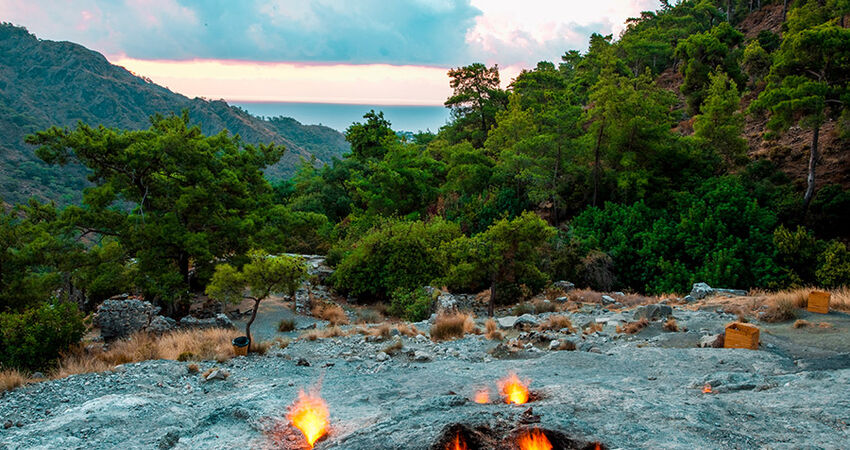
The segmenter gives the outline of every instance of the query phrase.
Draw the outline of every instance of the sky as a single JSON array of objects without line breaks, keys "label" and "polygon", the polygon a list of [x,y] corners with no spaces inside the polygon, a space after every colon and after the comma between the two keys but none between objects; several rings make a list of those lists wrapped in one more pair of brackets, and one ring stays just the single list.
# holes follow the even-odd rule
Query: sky
[{"label": "sky", "polygon": [[585,50],[590,33],[619,34],[626,19],[660,6],[657,0],[244,0],[0,0],[0,20],[22,25],[42,39],[73,41],[104,54],[110,61],[187,96],[243,102],[274,101],[394,105],[440,105],[450,94],[447,69],[476,62],[500,65],[504,86],[523,69],[543,60],[556,61],[569,49]]}]

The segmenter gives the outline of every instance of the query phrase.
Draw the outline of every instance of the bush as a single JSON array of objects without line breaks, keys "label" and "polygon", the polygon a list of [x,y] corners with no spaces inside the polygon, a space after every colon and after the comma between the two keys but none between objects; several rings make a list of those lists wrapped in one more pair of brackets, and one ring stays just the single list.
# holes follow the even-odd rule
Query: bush
[{"label": "bush", "polygon": [[467,333],[475,332],[475,325],[472,317],[466,314],[455,313],[457,314],[451,314],[441,315],[437,317],[434,323],[431,327],[430,332],[431,339],[435,341],[441,341],[461,338]]},{"label": "bush", "polygon": [[3,366],[31,370],[39,370],[52,365],[61,353],[80,341],[86,329],[82,316],[75,305],[70,303],[61,303],[53,304],[45,303],[20,313],[0,313],[0,347],[3,351],[0,355],[0,362]]},{"label": "bush", "polygon": [[412,322],[424,320],[430,316],[432,298],[424,288],[418,288],[411,291],[401,288],[394,290],[391,299],[389,313],[395,316],[400,317]]},{"label": "bush", "polygon": [[283,319],[279,322],[278,327],[278,331],[281,332],[290,332],[294,330],[295,330],[296,324],[294,320],[290,319]]},{"label": "bush", "polygon": [[443,274],[437,249],[442,243],[450,241],[460,236],[459,226],[439,219],[429,223],[419,221],[407,222],[397,222],[386,224],[366,234],[352,244],[351,250],[345,253],[331,279],[336,288],[355,296],[364,296],[373,299],[385,299],[398,288],[411,289],[426,285]]},{"label": "bush", "polygon": [[835,241],[831,241],[819,258],[819,265],[816,273],[817,279],[819,284],[826,287],[835,287],[844,286],[850,284],[850,253],[842,242]]}]

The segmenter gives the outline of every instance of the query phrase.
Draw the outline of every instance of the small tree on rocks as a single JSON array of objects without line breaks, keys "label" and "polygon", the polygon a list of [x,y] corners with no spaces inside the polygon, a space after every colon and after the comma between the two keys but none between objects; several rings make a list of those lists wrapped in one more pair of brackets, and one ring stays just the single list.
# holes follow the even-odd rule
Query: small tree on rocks
[{"label": "small tree on rocks", "polygon": [[246,325],[246,334],[250,350],[252,339],[250,328],[257,315],[258,309],[261,301],[267,298],[273,293],[278,292],[291,298],[307,275],[306,267],[300,258],[287,256],[271,256],[260,250],[252,250],[249,254],[250,261],[243,266],[241,271],[228,264],[221,264],[216,266],[214,274],[206,290],[207,295],[217,300],[237,304],[246,299],[254,300],[254,304],[251,316]]}]

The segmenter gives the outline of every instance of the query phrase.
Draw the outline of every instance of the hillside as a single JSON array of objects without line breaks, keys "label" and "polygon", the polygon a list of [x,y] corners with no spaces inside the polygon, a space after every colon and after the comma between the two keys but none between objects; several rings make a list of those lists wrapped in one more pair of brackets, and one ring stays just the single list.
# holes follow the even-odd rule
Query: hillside
[{"label": "hillside", "polygon": [[248,143],[278,143],[286,146],[287,152],[279,163],[267,169],[267,175],[273,179],[289,176],[302,158],[309,159],[314,155],[319,162],[328,161],[348,150],[348,145],[341,134],[327,127],[303,125],[293,119],[279,118],[266,122],[220,100],[190,99],[133,74],[122,67],[110,64],[104,56],[74,43],[40,40],[23,28],[3,23],[0,27],[0,159],[0,198],[9,203],[21,202],[32,196],[66,203],[78,199],[85,180],[82,168],[73,166],[58,168],[46,166],[34,155],[34,149],[22,142],[27,134],[55,125],[72,126],[79,121],[126,129],[140,129],[149,126],[148,117],[156,113],[166,114],[187,109],[193,122],[200,123],[205,134],[214,134],[224,129],[239,135]]}]

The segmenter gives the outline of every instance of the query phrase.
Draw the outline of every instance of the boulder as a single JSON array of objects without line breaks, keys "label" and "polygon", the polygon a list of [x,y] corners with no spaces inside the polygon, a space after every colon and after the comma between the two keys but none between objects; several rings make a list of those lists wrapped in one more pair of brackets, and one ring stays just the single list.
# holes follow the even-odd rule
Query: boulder
[{"label": "boulder", "polygon": [[498,324],[499,324],[500,328],[504,329],[508,329],[513,328],[518,318],[517,316],[507,316],[501,317],[496,319]]},{"label": "boulder", "polygon": [[176,321],[172,318],[158,315],[152,319],[150,323],[147,327],[147,331],[157,334],[161,334],[166,333],[172,331],[176,329],[178,325]]},{"label": "boulder", "polygon": [[717,293],[721,293],[726,294],[733,296],[747,296],[747,291],[735,289],[717,288],[713,290]]},{"label": "boulder", "polygon": [[673,314],[671,306],[660,304],[643,305],[636,309],[633,318],[637,320],[645,318],[649,320],[653,320],[665,318]]},{"label": "boulder", "polygon": [[121,338],[146,329],[160,310],[149,302],[133,298],[111,299],[105,301],[99,306],[93,323],[100,328],[102,337],[106,340]]},{"label": "boulder", "polygon": [[413,359],[414,361],[419,362],[428,362],[432,360],[432,356],[428,353],[420,350],[416,350],[414,354]]},{"label": "boulder", "polygon": [[553,283],[553,287],[561,290],[564,292],[568,292],[575,289],[575,285],[573,283],[566,281],[560,280],[562,281],[557,281]]},{"label": "boulder", "polygon": [[606,305],[612,305],[618,303],[613,297],[606,295],[602,295],[601,299],[603,304]]},{"label": "boulder", "polygon": [[230,374],[226,370],[220,369],[214,369],[205,377],[205,381],[222,380],[226,380]]},{"label": "boulder", "polygon": [[723,334],[717,334],[715,335],[706,335],[700,338],[699,347],[704,348],[722,348],[724,345],[724,338]]},{"label": "boulder", "polygon": [[513,328],[518,329],[526,329],[536,327],[539,323],[536,317],[530,314],[523,314],[514,320]]},{"label": "boulder", "polygon": [[233,323],[225,314],[219,314],[212,318],[204,319],[200,319],[190,316],[183,317],[180,321],[180,326],[186,328],[235,328]]},{"label": "boulder", "polygon": [[552,350],[556,350],[560,347],[561,343],[560,340],[556,340],[558,339],[550,341],[548,349],[549,348],[550,352]]},{"label": "boulder", "polygon": [[442,293],[436,298],[434,309],[439,313],[448,313],[452,312],[457,311],[458,307],[458,303],[456,299],[452,294],[446,293]]},{"label": "boulder", "polygon": [[560,296],[562,297],[558,297],[554,300],[560,303],[563,303],[568,301],[568,297],[564,296]]},{"label": "boulder", "polygon": [[705,283],[702,282],[694,284],[691,291],[690,296],[697,300],[699,300],[714,294],[715,290]]},{"label": "boulder", "polygon": [[376,358],[377,361],[382,362],[387,360],[390,358],[388,354],[382,351],[377,353]]}]

